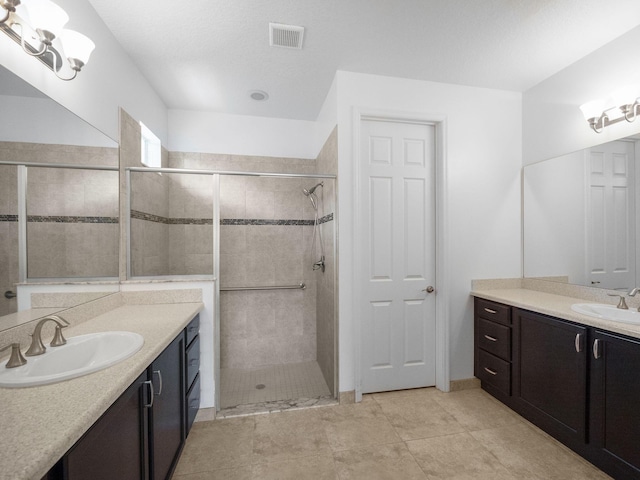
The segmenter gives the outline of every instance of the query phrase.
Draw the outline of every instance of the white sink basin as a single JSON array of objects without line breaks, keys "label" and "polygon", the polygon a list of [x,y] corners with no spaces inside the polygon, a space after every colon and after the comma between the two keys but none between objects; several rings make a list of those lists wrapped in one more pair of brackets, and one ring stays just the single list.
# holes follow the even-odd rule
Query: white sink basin
[{"label": "white sink basin", "polygon": [[635,309],[618,309],[615,305],[603,304],[598,304],[580,303],[571,305],[572,310],[578,313],[598,318],[620,322],[631,324],[640,324],[640,313]]},{"label": "white sink basin", "polygon": [[137,333],[121,331],[115,331],[83,335],[68,338],[66,345],[58,347],[47,347],[47,351],[42,355],[27,357],[27,364],[14,368],[6,368],[0,364],[0,387],[27,387],[53,383],[89,374],[113,365],[131,356],[141,349],[145,339]]}]

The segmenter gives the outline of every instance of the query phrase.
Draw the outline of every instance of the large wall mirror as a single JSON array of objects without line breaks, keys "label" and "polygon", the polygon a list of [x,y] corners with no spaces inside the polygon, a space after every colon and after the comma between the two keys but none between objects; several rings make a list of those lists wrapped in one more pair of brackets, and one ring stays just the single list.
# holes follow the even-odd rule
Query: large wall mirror
[{"label": "large wall mirror", "polygon": [[636,135],[524,167],[523,174],[524,277],[541,278],[580,285],[625,291],[640,285],[640,222],[636,219],[640,210],[640,135]]},{"label": "large wall mirror", "polygon": [[[0,125],[0,184],[0,330],[68,307],[87,299],[118,290],[119,194],[119,155],[117,143],[0,65],[0,97],[4,118]],[[33,306],[42,309],[26,315],[17,315],[18,301],[13,295],[16,283],[67,282],[81,280],[103,281],[107,284],[86,295],[40,296]],[[65,164],[70,168],[48,168],[48,166]],[[98,166],[107,166],[112,169],[90,170]]]}]

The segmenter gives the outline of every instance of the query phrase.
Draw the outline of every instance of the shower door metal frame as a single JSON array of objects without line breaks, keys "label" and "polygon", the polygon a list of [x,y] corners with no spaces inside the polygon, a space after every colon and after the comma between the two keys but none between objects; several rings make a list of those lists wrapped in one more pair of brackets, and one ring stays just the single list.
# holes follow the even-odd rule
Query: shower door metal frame
[{"label": "shower door metal frame", "polygon": [[[100,165],[87,165],[56,163],[35,162],[0,161],[0,166],[17,166],[17,194],[18,216],[18,283],[36,283],[49,282],[60,280],[60,278],[52,278],[28,277],[28,260],[27,227],[28,219],[27,212],[28,176],[28,167],[39,168],[68,169],[81,170],[104,171],[111,171],[118,172],[120,168],[116,166]],[[66,282],[111,281],[118,277],[93,277],[61,277]]]}]

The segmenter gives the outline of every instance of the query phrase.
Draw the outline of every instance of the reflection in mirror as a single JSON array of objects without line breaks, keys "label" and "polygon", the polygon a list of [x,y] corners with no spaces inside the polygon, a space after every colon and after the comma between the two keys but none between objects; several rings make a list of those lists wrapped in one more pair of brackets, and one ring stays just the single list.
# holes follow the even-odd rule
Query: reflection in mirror
[{"label": "reflection in mirror", "polygon": [[[0,99],[8,118],[0,124],[0,162],[23,164],[28,166],[0,165],[0,282],[0,316],[12,315],[5,319],[0,317],[0,330],[30,320],[33,315],[41,316],[70,307],[71,296],[62,302],[59,297],[50,307],[41,303],[32,311],[15,315],[19,308],[16,285],[27,278],[29,282],[41,280],[91,278],[117,277],[118,273],[118,144],[4,68],[0,67]],[[21,250],[19,238],[19,211],[26,211],[25,237]],[[74,169],[35,167],[33,163],[74,165]],[[107,165],[115,171],[93,171],[81,167]],[[112,293],[113,287],[105,287],[101,295]],[[90,300],[76,297],[74,301],[80,303]],[[22,254],[24,267],[20,275]]]},{"label": "reflection in mirror", "polygon": [[615,141],[525,167],[523,175],[524,277],[541,278],[561,281],[573,284],[625,291],[639,285],[637,230],[640,226],[636,219],[639,192],[638,181],[640,174],[636,163],[640,160],[640,135]]}]

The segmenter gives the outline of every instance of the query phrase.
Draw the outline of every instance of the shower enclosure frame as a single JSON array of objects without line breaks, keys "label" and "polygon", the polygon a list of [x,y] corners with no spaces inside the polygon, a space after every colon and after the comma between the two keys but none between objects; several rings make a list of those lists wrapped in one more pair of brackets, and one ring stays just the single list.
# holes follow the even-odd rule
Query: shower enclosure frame
[{"label": "shower enclosure frame", "polygon": [[18,216],[18,283],[24,284],[29,283],[42,283],[59,281],[72,282],[86,282],[90,281],[105,282],[117,281],[118,276],[110,277],[74,277],[52,278],[28,277],[28,267],[27,224],[28,223],[27,208],[28,182],[28,168],[66,169],[98,171],[109,171],[118,172],[120,167],[105,165],[84,165],[59,163],[4,161],[0,161],[0,166],[17,166],[17,186]]},{"label": "shower enclosure frame", "polygon": [[[212,202],[213,216],[212,220],[213,256],[212,275],[193,274],[161,276],[169,280],[174,279],[200,279],[204,278],[213,280],[214,292],[213,344],[214,348],[214,403],[216,411],[220,411],[220,282],[219,278],[220,252],[220,176],[229,176],[262,177],[281,178],[300,178],[337,180],[337,176],[332,174],[314,174],[280,173],[248,171],[230,171],[195,169],[148,167],[125,167],[127,206],[122,219],[126,226],[126,280],[154,279],[158,276],[132,276],[131,245],[131,173],[136,172],[199,175],[213,176],[213,195]],[[334,304],[334,374],[333,385],[334,398],[338,397],[338,385],[339,371],[337,359],[338,355],[338,340],[337,309]],[[335,264],[334,273],[334,298],[338,298],[337,242],[338,234],[337,210],[334,214],[333,247],[333,256]],[[334,192],[334,199],[337,193],[337,188]],[[337,200],[333,203],[337,206]]]}]

